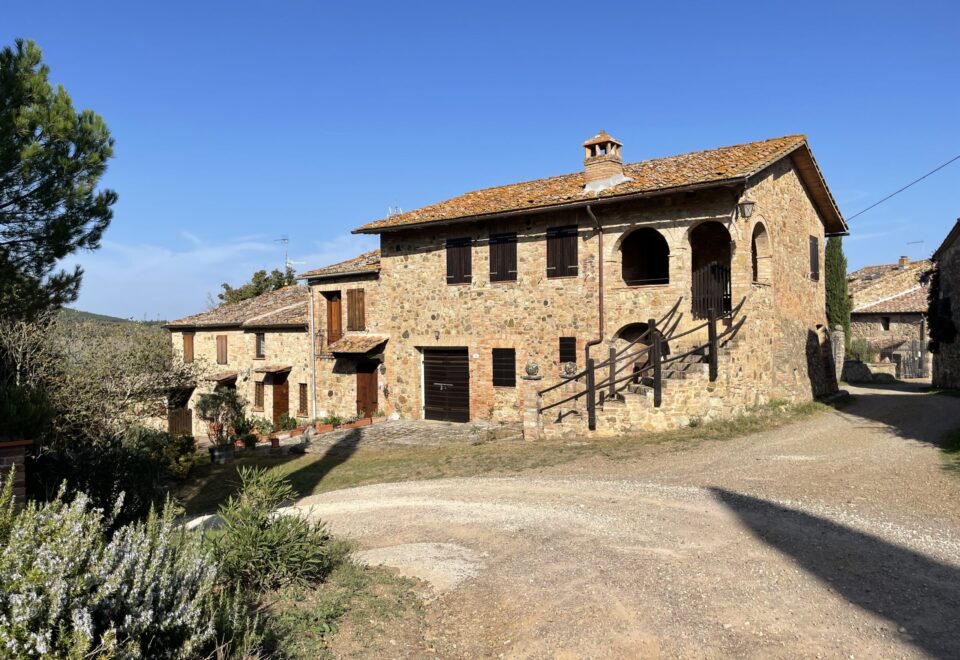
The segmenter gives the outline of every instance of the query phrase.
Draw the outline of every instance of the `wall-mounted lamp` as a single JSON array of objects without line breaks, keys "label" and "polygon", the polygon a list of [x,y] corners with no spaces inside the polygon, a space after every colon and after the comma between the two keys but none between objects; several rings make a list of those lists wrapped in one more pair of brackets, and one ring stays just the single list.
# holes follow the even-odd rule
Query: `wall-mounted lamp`
[{"label": "wall-mounted lamp", "polygon": [[386,373],[386,365],[382,362],[379,367],[379,371],[381,375],[385,375]]},{"label": "wall-mounted lamp", "polygon": [[754,210],[755,205],[755,201],[745,198],[738,203],[738,207],[740,215],[745,218],[749,219],[752,215]]},{"label": "wall-mounted lamp", "polygon": [[440,337],[440,332],[439,330],[435,330],[434,335],[436,341],[439,341]]}]

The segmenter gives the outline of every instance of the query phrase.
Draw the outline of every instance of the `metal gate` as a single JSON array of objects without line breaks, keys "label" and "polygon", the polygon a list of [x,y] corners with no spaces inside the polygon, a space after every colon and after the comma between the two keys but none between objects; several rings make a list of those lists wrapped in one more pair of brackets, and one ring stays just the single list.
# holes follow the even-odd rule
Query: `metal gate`
[{"label": "metal gate", "polygon": [[730,268],[717,262],[712,262],[692,273],[692,310],[694,319],[706,319],[708,315],[708,310],[712,309],[718,315],[731,311],[732,296]]},{"label": "metal gate", "polygon": [[925,342],[918,340],[912,340],[903,343],[895,355],[899,358],[899,378],[925,378],[928,376],[926,367],[927,363]]}]

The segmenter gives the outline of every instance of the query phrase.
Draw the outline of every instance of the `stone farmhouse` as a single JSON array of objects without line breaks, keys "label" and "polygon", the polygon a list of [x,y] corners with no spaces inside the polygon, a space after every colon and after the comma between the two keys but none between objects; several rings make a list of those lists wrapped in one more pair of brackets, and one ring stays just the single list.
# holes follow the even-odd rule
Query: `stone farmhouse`
[{"label": "stone farmhouse", "polygon": [[844,235],[848,231],[804,136],[799,135],[626,164],[620,141],[603,132],[583,143],[584,169],[574,173],[480,190],[363,225],[355,233],[379,235],[380,249],[348,261],[302,274],[309,292],[311,346],[308,354],[316,377],[312,406],[317,416],[381,412],[409,419],[521,421],[530,438],[587,431],[614,433],[685,425],[696,419],[734,414],[774,398],[803,400],[832,391],[837,385],[826,327],[822,266],[825,235]]},{"label": "stone farmhouse", "polygon": [[941,331],[933,334],[938,335],[936,349],[933,355],[932,382],[933,387],[955,389],[960,388],[960,337],[957,337],[957,331],[960,327],[960,304],[953,300],[960,300],[960,218],[932,257],[935,268],[930,286],[936,294],[936,310],[931,306],[931,317],[935,312],[938,319],[931,319],[931,323],[938,323]]},{"label": "stone farmhouse", "polygon": [[929,339],[926,319],[927,309],[927,289],[923,276],[933,266],[930,260],[911,261],[904,255],[897,263],[864,267],[848,276],[848,286],[852,301],[851,322],[851,339],[865,339],[883,362],[894,362],[897,366],[897,377],[917,377],[930,375],[930,355],[925,347]]},{"label": "stone farmhouse", "polygon": [[310,361],[309,310],[308,289],[302,286],[288,287],[250,299],[179,319],[164,326],[171,332],[174,357],[187,362],[201,362],[206,378],[191,389],[170,395],[169,426],[171,432],[191,433],[197,437],[207,436],[207,426],[192,413],[198,395],[219,388],[235,388],[247,402],[248,415],[268,418],[277,426],[284,413],[305,422],[311,417],[313,379]]}]

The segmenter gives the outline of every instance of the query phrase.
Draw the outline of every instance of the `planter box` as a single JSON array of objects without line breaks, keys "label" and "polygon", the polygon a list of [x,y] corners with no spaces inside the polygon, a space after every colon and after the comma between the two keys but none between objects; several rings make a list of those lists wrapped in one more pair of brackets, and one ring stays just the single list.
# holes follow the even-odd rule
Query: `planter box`
[{"label": "planter box", "polygon": [[229,463],[234,461],[235,455],[235,448],[233,444],[226,445],[214,445],[209,447],[209,451],[211,459],[211,463],[220,465]]},{"label": "planter box", "polygon": [[258,442],[265,443],[269,441],[271,436],[267,435],[258,435]]},{"label": "planter box", "polygon": [[372,421],[371,417],[362,419],[347,423],[338,428],[344,429],[348,429],[362,427],[370,425]]},{"label": "planter box", "polygon": [[294,438],[292,437],[296,437],[300,435],[304,432],[305,428],[306,427],[298,427],[289,431],[289,437]]},{"label": "planter box", "polygon": [[388,421],[388,418],[385,416],[376,416],[372,418],[372,424],[379,424]]},{"label": "planter box", "polygon": [[323,433],[330,432],[334,430],[333,424],[327,424],[315,423],[315,431],[318,433]]}]

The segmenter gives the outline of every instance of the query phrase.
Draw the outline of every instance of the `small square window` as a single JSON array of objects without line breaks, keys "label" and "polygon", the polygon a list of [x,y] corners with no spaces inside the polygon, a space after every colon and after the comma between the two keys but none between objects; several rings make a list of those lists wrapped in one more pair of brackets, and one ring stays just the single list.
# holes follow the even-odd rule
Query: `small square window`
[{"label": "small square window", "polygon": [[492,353],[493,383],[494,387],[516,387],[516,353],[514,348],[493,348]]}]

